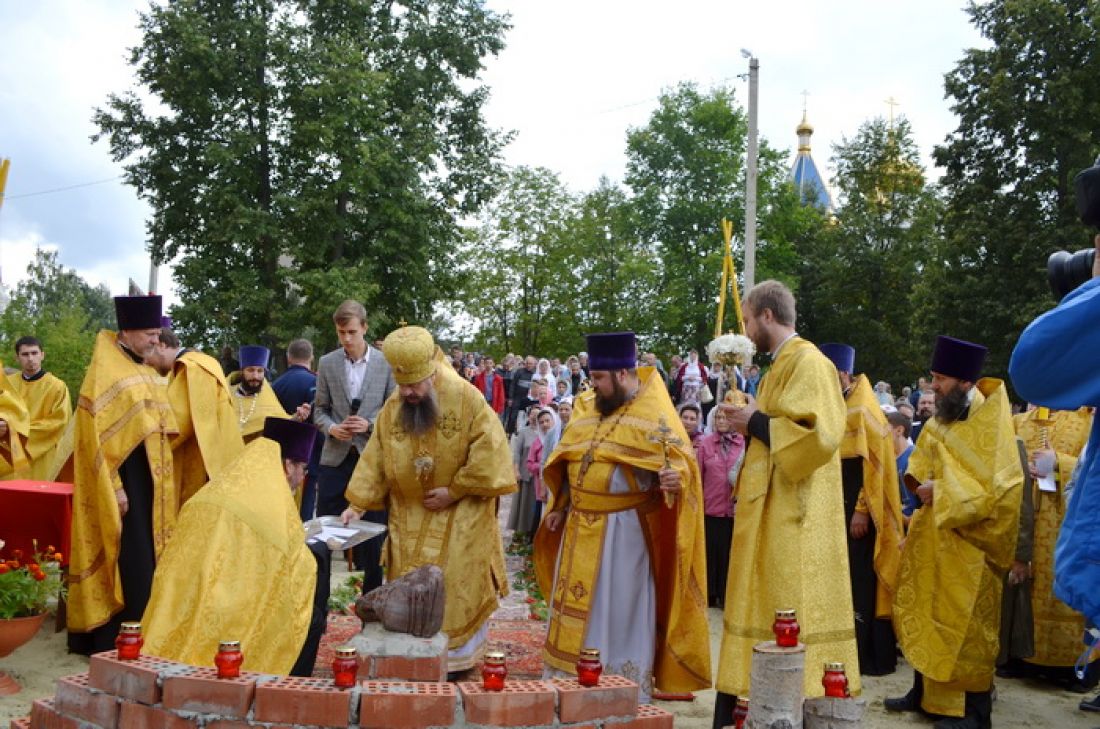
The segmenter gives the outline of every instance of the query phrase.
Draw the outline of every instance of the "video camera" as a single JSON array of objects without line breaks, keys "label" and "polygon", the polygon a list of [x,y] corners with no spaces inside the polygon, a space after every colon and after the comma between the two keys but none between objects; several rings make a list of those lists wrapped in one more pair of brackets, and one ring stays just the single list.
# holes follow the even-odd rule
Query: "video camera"
[{"label": "video camera", "polygon": [[[1050,256],[1047,264],[1048,280],[1055,298],[1060,301],[1071,291],[1091,279],[1095,256],[1095,248],[1089,248],[1070,253],[1064,250],[1057,251]],[[1100,229],[1100,156],[1092,166],[1080,172],[1074,179],[1076,195],[1076,209],[1082,223]]]}]

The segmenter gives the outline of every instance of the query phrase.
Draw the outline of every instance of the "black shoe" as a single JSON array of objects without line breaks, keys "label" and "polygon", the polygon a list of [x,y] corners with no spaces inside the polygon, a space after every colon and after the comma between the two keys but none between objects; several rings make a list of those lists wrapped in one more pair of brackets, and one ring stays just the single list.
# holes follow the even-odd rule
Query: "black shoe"
[{"label": "black shoe", "polygon": [[969,715],[962,717],[949,717],[938,720],[933,725],[933,729],[991,729],[991,723],[989,720],[983,721],[974,715]]},{"label": "black shoe", "polygon": [[912,691],[901,697],[884,699],[884,706],[887,711],[894,712],[917,712],[921,711],[920,702],[916,696],[914,691]]},{"label": "black shoe", "polygon": [[1098,696],[1090,700],[1084,700],[1079,703],[1079,709],[1083,711],[1092,712],[1100,712],[1100,694]]}]

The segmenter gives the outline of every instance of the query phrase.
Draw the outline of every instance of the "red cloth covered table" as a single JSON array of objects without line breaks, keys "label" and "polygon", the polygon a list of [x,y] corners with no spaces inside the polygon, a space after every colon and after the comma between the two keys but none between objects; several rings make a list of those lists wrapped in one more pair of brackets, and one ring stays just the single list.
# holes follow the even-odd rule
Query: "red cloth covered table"
[{"label": "red cloth covered table", "polygon": [[66,564],[69,560],[73,485],[64,483],[19,480],[15,481],[0,481],[0,539],[6,543],[0,555],[9,559],[13,550],[20,549],[27,557],[34,553],[33,539],[38,541],[39,550],[44,552],[48,546],[53,545],[62,553]]}]

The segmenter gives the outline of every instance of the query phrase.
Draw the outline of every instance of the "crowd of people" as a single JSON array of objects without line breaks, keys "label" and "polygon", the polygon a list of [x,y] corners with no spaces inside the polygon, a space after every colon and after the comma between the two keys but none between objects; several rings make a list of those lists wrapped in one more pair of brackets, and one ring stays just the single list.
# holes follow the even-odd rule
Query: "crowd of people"
[{"label": "crowd of people", "polygon": [[[532,542],[536,574],[550,605],[544,656],[547,675],[569,674],[586,647],[599,647],[605,669],[638,681],[642,699],[718,686],[714,727],[727,725],[738,696],[748,695],[753,646],[770,634],[777,609],[796,609],[807,654],[804,695],[822,695],[819,665],[843,661],[853,693],[866,677],[893,673],[900,652],[914,668],[914,687],[884,708],[932,715],[938,729],[990,727],[994,677],[1029,676],[1085,693],[1097,684],[1097,655],[1083,652],[1084,617],[1056,597],[1054,553],[1092,420],[1092,409],[1034,407],[1015,414],[1004,382],[983,376],[986,347],[943,335],[933,343],[929,373],[894,397],[889,386],[857,372],[857,352],[845,343],[812,343],[797,336],[795,297],[779,282],[765,281],[746,293],[746,334],[771,363],[738,368],[702,362],[694,349],[664,363],[627,332],[587,335],[585,351],[561,358],[444,351],[426,329],[405,325],[370,344],[366,309],[357,301],[344,301],[331,317],[340,346],[317,360],[307,339],[288,343],[285,371],[272,378],[270,349],[247,344],[216,359],[182,345],[155,296],[116,298],[119,332],[100,332],[74,415],[61,383],[46,372],[39,340],[26,336],[15,345],[21,371],[9,375],[0,394],[0,465],[8,478],[71,479],[75,486],[68,611],[71,650],[88,653],[111,647],[123,621],[143,621],[152,654],[204,663],[227,626],[256,646],[249,669],[308,675],[324,628],[331,554],[323,543],[303,539],[302,523],[320,515],[385,524],[389,534],[354,549],[353,565],[364,572],[364,593],[425,563],[443,569],[450,676],[474,667],[485,648],[489,617],[508,588],[497,511],[499,498],[514,493],[508,524],[516,540]],[[712,669],[707,608],[724,611],[721,651]],[[1080,706],[1100,712],[1100,696]]]}]

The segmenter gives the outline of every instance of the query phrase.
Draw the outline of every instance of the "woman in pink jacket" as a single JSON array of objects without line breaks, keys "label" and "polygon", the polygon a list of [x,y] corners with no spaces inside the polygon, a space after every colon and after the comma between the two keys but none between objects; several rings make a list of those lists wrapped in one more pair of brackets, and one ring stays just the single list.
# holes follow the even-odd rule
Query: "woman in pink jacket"
[{"label": "woman in pink jacket", "polygon": [[713,424],[715,429],[695,442],[695,450],[702,477],[705,521],[705,542],[707,566],[707,586],[708,604],[712,607],[723,608],[724,604],[733,528],[735,500],[734,487],[745,449],[743,437],[734,431],[721,409],[715,409]]}]

